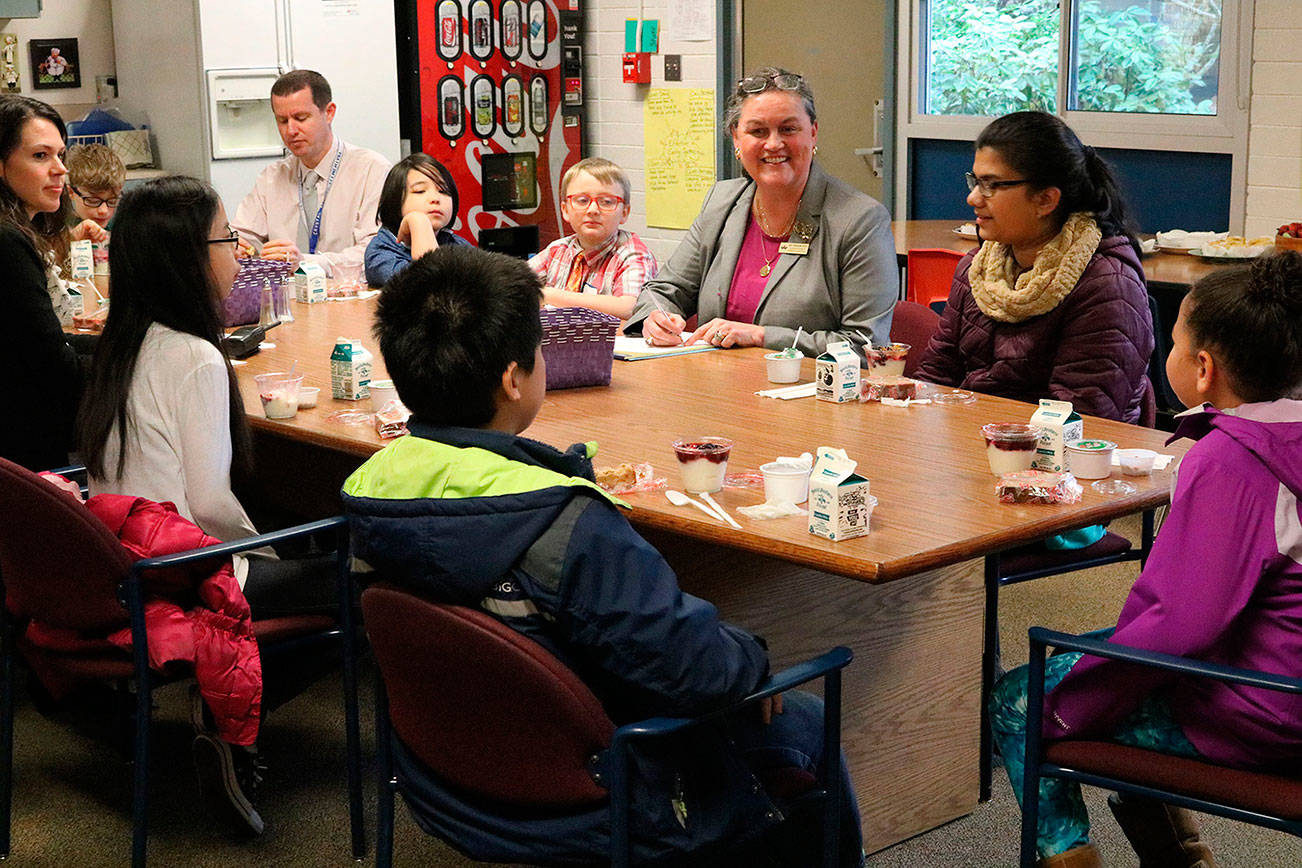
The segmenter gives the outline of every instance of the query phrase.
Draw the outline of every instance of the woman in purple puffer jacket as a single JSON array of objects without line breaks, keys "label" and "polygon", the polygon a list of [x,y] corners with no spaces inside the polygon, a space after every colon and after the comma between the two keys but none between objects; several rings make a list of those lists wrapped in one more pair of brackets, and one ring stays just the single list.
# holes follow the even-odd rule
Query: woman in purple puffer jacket
[{"label": "woman in purple puffer jacket", "polygon": [[1154,338],[1138,243],[1129,228],[1123,198],[1108,166],[1056,116],[1027,110],[1000,117],[985,128],[976,141],[972,172],[967,174],[969,197],[983,244],[960,261],[941,323],[926,350],[917,376],[933,382],[1034,403],[1043,397],[1071,401],[1077,412],[1134,423],[1139,419]]}]

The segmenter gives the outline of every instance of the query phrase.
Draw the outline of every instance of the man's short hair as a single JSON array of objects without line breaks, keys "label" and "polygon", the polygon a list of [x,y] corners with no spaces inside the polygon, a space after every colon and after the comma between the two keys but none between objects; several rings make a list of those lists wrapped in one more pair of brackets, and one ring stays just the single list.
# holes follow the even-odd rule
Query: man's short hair
[{"label": "man's short hair", "polygon": [[332,101],[332,92],[329,83],[320,73],[313,70],[295,69],[280,76],[273,85],[271,91],[272,96],[286,97],[308,87],[311,91],[312,101],[323,112]]},{"label": "man's short hair", "polygon": [[75,145],[69,149],[64,162],[68,172],[68,180],[70,185],[83,193],[110,192],[119,193],[124,185],[126,177],[126,168],[122,161],[114,151],[102,144]]},{"label": "man's short hair", "polygon": [[540,279],[523,260],[462,245],[446,246],[430,252],[393,277],[380,295],[374,331],[389,374],[402,400],[418,421],[444,426],[483,427],[496,415],[496,396],[503,374],[513,361],[526,372],[533,371],[536,350],[543,338],[539,313],[543,291]]},{"label": "man's short hair", "polygon": [[617,164],[607,159],[598,157],[591,157],[580,160],[564,173],[560,187],[562,200],[568,193],[569,185],[579,172],[586,172],[602,184],[616,184],[620,186],[625,205],[631,205],[631,186],[626,172]]}]

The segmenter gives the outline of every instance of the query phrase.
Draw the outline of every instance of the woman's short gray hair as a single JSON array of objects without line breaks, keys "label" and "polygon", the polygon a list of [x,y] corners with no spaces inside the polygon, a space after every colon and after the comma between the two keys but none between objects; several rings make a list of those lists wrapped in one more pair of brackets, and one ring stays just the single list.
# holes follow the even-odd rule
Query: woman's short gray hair
[{"label": "woman's short gray hair", "polygon": [[769,91],[783,91],[795,94],[800,98],[811,123],[817,120],[813,93],[807,81],[800,74],[776,67],[763,67],[738,82],[725,107],[724,122],[725,128],[731,133],[735,130],[739,122],[742,105],[747,98]]}]

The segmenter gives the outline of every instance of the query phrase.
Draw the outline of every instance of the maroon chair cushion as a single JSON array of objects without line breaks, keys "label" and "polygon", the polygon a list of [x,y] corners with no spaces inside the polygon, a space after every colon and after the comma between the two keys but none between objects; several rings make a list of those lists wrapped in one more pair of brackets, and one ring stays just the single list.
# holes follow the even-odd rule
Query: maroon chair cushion
[{"label": "maroon chair cushion", "polygon": [[925,305],[909,301],[899,301],[895,304],[890,335],[892,342],[910,344],[910,349],[905,364],[904,375],[912,377],[919,366],[924,352],[931,337],[938,328],[940,317],[935,311]]},{"label": "maroon chair cushion", "polygon": [[1127,782],[1145,785],[1230,806],[1264,813],[1289,820],[1302,820],[1302,779],[1264,772],[1230,768],[1209,763],[1106,742],[1081,740],[1056,742],[1048,745],[1045,756],[1050,763]]},{"label": "maroon chair cushion", "polygon": [[428,601],[383,583],[366,589],[361,598],[364,621],[388,695],[392,727],[409,751],[445,783],[469,793],[512,805],[569,808],[603,801],[608,793],[592,781],[585,763],[609,745],[614,728],[599,702],[582,682],[543,647],[482,612]]},{"label": "maroon chair cushion", "polygon": [[1059,551],[1047,550],[1041,542],[1006,551],[1000,555],[1000,578],[1039,569],[1069,567],[1083,560],[1101,557],[1118,556],[1132,549],[1132,543],[1123,536],[1107,531],[1100,540],[1084,548]]},{"label": "maroon chair cushion", "polygon": [[102,633],[126,624],[126,611],[117,598],[117,587],[127,574],[132,558],[110,530],[73,497],[12,462],[0,458],[0,574],[4,582],[6,607],[15,616],[34,618],[52,626]]},{"label": "maroon chair cushion", "polygon": [[288,639],[330,631],[338,626],[335,618],[324,615],[299,615],[269,618],[257,621],[255,611],[252,625],[254,634],[260,645],[279,642]]}]

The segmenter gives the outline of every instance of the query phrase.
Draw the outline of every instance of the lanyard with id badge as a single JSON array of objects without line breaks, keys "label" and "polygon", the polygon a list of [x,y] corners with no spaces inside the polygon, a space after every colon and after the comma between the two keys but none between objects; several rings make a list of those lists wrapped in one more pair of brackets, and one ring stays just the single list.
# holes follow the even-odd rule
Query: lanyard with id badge
[{"label": "lanyard with id badge", "polygon": [[327,180],[325,189],[317,209],[314,220],[309,221],[304,201],[303,186],[301,182],[298,186],[298,201],[300,213],[304,226],[308,231],[308,254],[315,254],[320,235],[321,224],[324,207],[335,178],[343,156],[343,148],[339,147],[336,151]]}]

